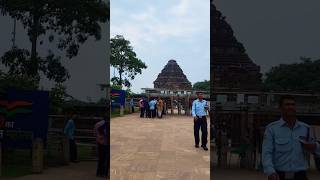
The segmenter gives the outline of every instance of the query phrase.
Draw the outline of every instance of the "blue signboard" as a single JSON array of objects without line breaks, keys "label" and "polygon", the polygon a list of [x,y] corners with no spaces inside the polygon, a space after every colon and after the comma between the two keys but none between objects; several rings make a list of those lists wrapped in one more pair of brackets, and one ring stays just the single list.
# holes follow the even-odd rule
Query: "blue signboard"
[{"label": "blue signboard", "polygon": [[6,147],[29,148],[32,146],[32,140],[35,138],[47,139],[48,123],[48,115],[49,109],[48,92],[44,91],[9,91],[6,97],[0,99],[0,140],[2,141],[2,145]]},{"label": "blue signboard", "polygon": [[112,89],[110,95],[111,93],[111,98],[112,106],[121,106],[119,105],[125,106],[125,90],[120,90]]}]

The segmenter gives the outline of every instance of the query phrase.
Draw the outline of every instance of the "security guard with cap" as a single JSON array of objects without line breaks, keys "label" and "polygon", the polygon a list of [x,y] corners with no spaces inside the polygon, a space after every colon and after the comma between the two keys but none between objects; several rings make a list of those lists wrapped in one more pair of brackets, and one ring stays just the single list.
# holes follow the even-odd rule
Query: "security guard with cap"
[{"label": "security guard with cap", "polygon": [[294,98],[291,96],[284,96],[280,98],[279,104],[282,116],[279,120],[269,124],[266,128],[262,148],[262,161],[265,174],[267,174],[269,180],[307,180],[307,170],[309,167],[309,155],[312,154],[320,155],[320,145],[317,141],[309,125],[306,124],[297,120],[296,115],[296,106]]},{"label": "security guard with cap", "polygon": [[199,148],[199,144],[200,142],[199,137],[199,133],[200,127],[202,132],[201,143],[202,143],[201,147],[206,151],[208,150],[207,145],[207,133],[208,135],[207,128],[207,121],[206,117],[208,109],[208,105],[206,100],[203,99],[203,94],[202,92],[198,92],[198,99],[194,100],[192,104],[192,115],[194,119],[194,129],[195,147],[198,148]]}]

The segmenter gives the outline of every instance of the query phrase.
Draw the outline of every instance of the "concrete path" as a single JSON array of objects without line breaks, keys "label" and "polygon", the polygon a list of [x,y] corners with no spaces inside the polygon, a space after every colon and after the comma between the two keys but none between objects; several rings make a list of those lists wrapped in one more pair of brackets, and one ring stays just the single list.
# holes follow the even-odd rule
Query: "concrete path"
[{"label": "concrete path", "polygon": [[3,178],[3,180],[74,180],[93,180],[97,179],[98,180],[102,180],[106,178],[97,178],[96,175],[96,162],[82,162],[75,164],[71,164],[67,166],[64,166],[55,168],[51,167],[47,169],[41,174],[35,174],[21,177],[17,178]]},{"label": "concrete path", "polygon": [[166,116],[162,119],[155,119],[139,118],[139,114],[133,114],[122,117],[111,119],[111,161],[110,176],[111,180],[210,180],[210,158],[209,151],[205,151],[201,148],[197,149],[194,147],[193,126],[193,119],[189,116]]}]

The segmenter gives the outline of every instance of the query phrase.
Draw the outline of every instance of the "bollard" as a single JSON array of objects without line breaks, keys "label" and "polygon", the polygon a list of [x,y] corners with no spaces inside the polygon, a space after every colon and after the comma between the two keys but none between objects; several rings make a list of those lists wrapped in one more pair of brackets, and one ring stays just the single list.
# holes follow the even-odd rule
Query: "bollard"
[{"label": "bollard", "polygon": [[120,107],[120,116],[123,116],[124,114],[124,106],[122,104]]},{"label": "bollard", "polygon": [[43,143],[42,139],[38,138],[37,138],[33,140],[32,149],[32,172],[35,173],[42,173],[43,169],[43,158],[44,152],[43,154],[44,149],[43,147]]},{"label": "bollard", "polygon": [[70,156],[69,144],[69,140],[65,137],[63,137],[61,141],[61,154],[62,156],[61,160],[62,165],[67,165],[69,164]]}]

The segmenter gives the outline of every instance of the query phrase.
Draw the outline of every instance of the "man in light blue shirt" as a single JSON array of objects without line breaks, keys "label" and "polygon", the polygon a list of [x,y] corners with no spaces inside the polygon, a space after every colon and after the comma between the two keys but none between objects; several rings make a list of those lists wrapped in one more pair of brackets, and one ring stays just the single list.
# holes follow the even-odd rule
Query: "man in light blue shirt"
[{"label": "man in light blue shirt", "polygon": [[76,128],[75,126],[74,119],[77,117],[74,115],[72,115],[70,119],[67,122],[64,128],[64,133],[68,139],[69,141],[70,157],[70,161],[73,162],[78,162],[77,157],[77,148],[76,143],[74,137],[74,133]]},{"label": "man in light blue shirt", "polygon": [[298,180],[307,180],[307,176],[306,171],[309,167],[309,154],[315,154],[320,155],[320,144],[316,142],[316,139],[309,125],[306,124],[297,120],[296,115],[296,107],[294,98],[290,96],[282,96],[279,103],[282,115],[281,119],[269,124],[266,128],[262,148],[262,160],[264,171],[268,176],[268,180],[276,180],[278,179],[283,180],[287,179]]},{"label": "man in light blue shirt", "polygon": [[134,101],[133,97],[131,97],[130,102],[131,112],[134,113]]},{"label": "man in light blue shirt", "polygon": [[152,118],[155,118],[156,116],[156,107],[157,101],[154,99],[150,101],[149,104],[151,115]]},{"label": "man in light blue shirt", "polygon": [[200,144],[199,135],[199,131],[201,127],[202,136],[201,137],[201,143],[202,143],[201,147],[206,151],[208,150],[207,145],[207,133],[208,135],[207,128],[207,121],[206,117],[208,109],[208,107],[207,100],[206,102],[203,98],[203,94],[202,92],[198,92],[198,99],[194,100],[192,104],[192,115],[194,119],[194,129],[195,147],[198,148],[199,148],[199,142]]}]

